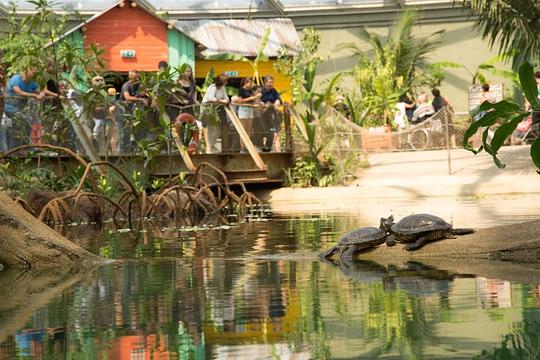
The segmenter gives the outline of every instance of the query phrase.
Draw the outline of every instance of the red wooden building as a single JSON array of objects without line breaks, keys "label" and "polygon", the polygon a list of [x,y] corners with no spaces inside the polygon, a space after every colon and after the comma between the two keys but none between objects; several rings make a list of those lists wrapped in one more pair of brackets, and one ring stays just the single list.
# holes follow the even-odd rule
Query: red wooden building
[{"label": "red wooden building", "polygon": [[133,69],[148,71],[157,71],[159,61],[166,61],[172,66],[179,66],[185,63],[195,66],[195,50],[197,43],[177,29],[174,25],[162,19],[138,1],[134,0],[127,0],[118,2],[114,5],[95,15],[68,32],[66,36],[86,47],[90,44],[94,44],[105,51],[104,58],[107,64],[107,70],[115,72],[126,72]]}]

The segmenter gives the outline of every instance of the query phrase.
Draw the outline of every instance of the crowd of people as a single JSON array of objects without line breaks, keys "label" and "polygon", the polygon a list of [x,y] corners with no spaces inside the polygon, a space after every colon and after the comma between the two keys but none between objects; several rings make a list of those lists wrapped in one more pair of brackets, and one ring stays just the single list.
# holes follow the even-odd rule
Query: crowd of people
[{"label": "crowd of people", "polygon": [[[102,154],[124,154],[135,151],[139,140],[153,140],[160,136],[174,141],[173,128],[190,153],[218,153],[224,151],[246,151],[246,146],[232,125],[224,106],[229,106],[237,115],[251,141],[261,151],[281,151],[280,140],[280,129],[283,123],[280,108],[282,100],[274,85],[274,78],[270,75],[264,76],[263,86],[255,86],[254,79],[247,77],[242,79],[235,95],[229,97],[228,88],[229,77],[225,74],[217,75],[212,84],[198,92],[191,66],[187,66],[174,82],[172,89],[167,90],[165,110],[170,120],[170,126],[164,128],[158,108],[156,96],[152,97],[142,83],[139,71],[133,70],[129,72],[127,81],[120,87],[120,91],[108,85],[103,77],[94,75],[84,92],[75,90],[65,81],[50,80],[41,88],[36,80],[37,69],[30,69],[12,76],[6,83],[3,96],[4,102],[3,114],[0,124],[0,151],[4,152],[20,145],[49,142],[56,137],[57,125],[50,125],[45,119],[46,115],[45,106],[53,108],[52,114],[63,114],[65,118],[70,114],[73,119],[65,119],[67,123],[64,141],[58,141],[58,145],[70,147],[81,152],[85,151],[72,121],[79,119],[96,149]],[[86,101],[87,94],[93,89],[106,91],[108,99],[101,101]],[[158,71],[169,71],[169,65],[164,60],[158,64]]]},{"label": "crowd of people", "polygon": [[[73,117],[80,118],[96,148],[101,154],[126,154],[136,150],[138,141],[143,139],[152,140],[161,135],[172,140],[172,130],[176,129],[189,153],[215,153],[231,151],[246,152],[246,145],[232,125],[224,106],[229,106],[237,115],[247,135],[260,151],[281,151],[280,132],[282,125],[282,116],[279,110],[282,100],[274,85],[274,78],[270,75],[264,76],[263,86],[256,86],[253,78],[242,78],[236,94],[230,97],[229,78],[225,73],[217,75],[212,84],[205,89],[197,88],[192,67],[186,66],[167,96],[165,110],[172,125],[165,130],[161,124],[159,112],[156,107],[156,99],[149,95],[137,70],[130,71],[126,82],[119,86],[120,91],[108,85],[103,77],[94,75],[87,89],[104,89],[109,99],[102,103],[87,103],[83,101],[86,92],[77,91],[67,82],[50,76],[45,86],[40,87],[36,81],[37,69],[30,68],[8,79],[1,88],[2,108],[3,115],[0,121],[0,151],[4,152],[21,145],[56,141],[57,144],[84,151],[79,141],[79,135],[65,110],[71,110]],[[437,89],[433,89],[431,102],[427,93],[421,93],[414,102],[406,95],[402,95],[397,102],[394,123],[399,130],[424,122],[445,107],[452,109],[452,103]],[[496,99],[488,84],[483,84],[479,102],[495,103]],[[170,70],[168,64],[164,60],[158,64],[158,72]],[[540,116],[536,113],[528,120],[530,125],[540,122]],[[64,117],[51,123],[44,120],[48,117],[59,117]],[[535,76],[540,90],[540,71]],[[520,125],[519,131],[525,132],[529,129]],[[47,67],[53,74],[54,62]],[[144,113],[143,119],[137,118],[136,113]],[[63,142],[57,133],[64,131]],[[57,125],[64,120],[64,126]],[[530,108],[530,104],[526,103],[526,109]],[[45,104],[49,111],[44,111]]]}]

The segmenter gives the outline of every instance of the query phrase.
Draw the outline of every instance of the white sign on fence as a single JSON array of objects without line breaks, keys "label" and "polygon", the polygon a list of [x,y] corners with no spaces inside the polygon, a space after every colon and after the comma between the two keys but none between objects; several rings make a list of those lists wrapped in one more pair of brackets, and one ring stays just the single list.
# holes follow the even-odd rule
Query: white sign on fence
[{"label": "white sign on fence", "polygon": [[[481,99],[482,99],[481,95],[483,91],[482,89],[482,85],[474,85],[469,88],[469,111],[472,110],[481,104]],[[495,97],[496,101],[502,101],[504,96],[503,89],[503,84],[490,84],[490,93]]]}]

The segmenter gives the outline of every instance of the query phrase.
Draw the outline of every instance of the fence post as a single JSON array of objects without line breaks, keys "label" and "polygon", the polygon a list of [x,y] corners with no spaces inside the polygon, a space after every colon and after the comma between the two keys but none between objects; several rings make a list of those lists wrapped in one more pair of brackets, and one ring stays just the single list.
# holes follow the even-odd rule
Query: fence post
[{"label": "fence post", "polygon": [[337,155],[341,174],[343,177],[345,173],[344,164],[344,160],[342,155],[340,142],[338,130],[338,127],[336,123],[336,117],[335,115],[338,111],[333,108],[329,108],[326,114],[327,117],[330,116],[332,120],[332,127],[334,135],[334,140],[337,152]]},{"label": "fence post", "polygon": [[291,152],[292,150],[292,142],[291,121],[291,116],[288,104],[285,104],[283,114],[285,122],[285,128],[286,138],[285,147],[287,152]]},{"label": "fence post", "polygon": [[449,121],[450,115],[449,111],[447,107],[444,108],[445,120],[445,127],[446,137],[445,135],[446,142],[447,154],[448,170],[448,174],[452,176],[451,163],[450,140],[449,129]]}]

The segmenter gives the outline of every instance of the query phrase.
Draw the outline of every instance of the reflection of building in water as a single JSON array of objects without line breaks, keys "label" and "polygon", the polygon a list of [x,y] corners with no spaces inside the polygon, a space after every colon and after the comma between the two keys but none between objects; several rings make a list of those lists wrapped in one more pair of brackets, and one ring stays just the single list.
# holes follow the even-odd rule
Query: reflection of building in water
[{"label": "reflection of building in water", "polygon": [[293,268],[284,265],[290,262],[274,261],[246,264],[227,262],[216,259],[211,259],[212,264],[206,268],[212,273],[206,273],[206,297],[210,314],[203,326],[203,330],[207,343],[224,345],[229,344],[240,344],[246,342],[277,342],[285,337],[284,335],[293,331],[300,315],[300,295],[291,279],[297,275]]},{"label": "reflection of building in water", "polygon": [[508,308],[512,306],[511,291],[511,283],[507,281],[495,279],[489,279],[481,277],[475,277],[476,287],[476,293],[482,309],[501,308]]},{"label": "reflection of building in water", "polygon": [[109,359],[128,360],[145,360],[156,359],[169,360],[178,359],[178,355],[176,352],[168,351],[167,336],[147,335],[149,336],[126,335],[128,336],[121,336],[113,341],[109,348]]}]

